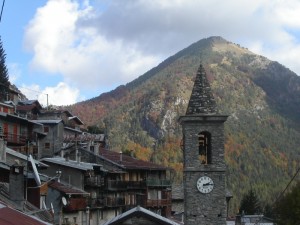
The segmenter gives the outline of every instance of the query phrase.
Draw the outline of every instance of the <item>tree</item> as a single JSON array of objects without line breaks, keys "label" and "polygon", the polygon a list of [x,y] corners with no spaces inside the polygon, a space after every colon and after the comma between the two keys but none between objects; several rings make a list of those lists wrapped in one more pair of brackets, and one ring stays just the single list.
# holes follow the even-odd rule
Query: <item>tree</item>
[{"label": "tree", "polygon": [[104,130],[102,127],[102,129],[97,126],[93,125],[95,126],[88,126],[87,129],[89,133],[94,134],[104,134]]},{"label": "tree", "polygon": [[6,99],[6,95],[9,89],[10,81],[9,83],[8,71],[5,64],[6,56],[4,49],[3,49],[1,37],[0,38],[0,101],[2,101]]},{"label": "tree", "polygon": [[257,214],[261,212],[261,206],[258,198],[254,190],[251,188],[243,197],[241,201],[240,206],[239,213],[241,214],[243,213],[249,215],[253,215]]},{"label": "tree", "polygon": [[275,211],[275,216],[276,222],[280,225],[298,225],[300,220],[300,182],[298,182],[291,190],[291,191],[286,194],[281,198],[276,203],[274,211]]}]

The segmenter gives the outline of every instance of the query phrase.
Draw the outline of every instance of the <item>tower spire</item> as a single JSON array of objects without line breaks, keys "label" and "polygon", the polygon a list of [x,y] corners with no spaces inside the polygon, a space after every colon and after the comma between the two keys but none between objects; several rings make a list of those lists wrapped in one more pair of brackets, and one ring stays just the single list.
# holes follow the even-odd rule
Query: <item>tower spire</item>
[{"label": "tower spire", "polygon": [[206,73],[201,63],[198,69],[192,92],[186,113],[186,115],[210,114],[216,114],[217,112],[217,107],[208,81],[206,75]]}]

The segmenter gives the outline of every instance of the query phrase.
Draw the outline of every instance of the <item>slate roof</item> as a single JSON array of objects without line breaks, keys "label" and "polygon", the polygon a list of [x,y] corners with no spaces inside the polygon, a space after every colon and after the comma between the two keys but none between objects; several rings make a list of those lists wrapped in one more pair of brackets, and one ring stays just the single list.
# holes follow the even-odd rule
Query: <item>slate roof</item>
[{"label": "slate roof", "polygon": [[68,117],[68,120],[73,120],[78,121],[76,122],[80,125],[83,125],[84,123],[76,116],[75,116]]},{"label": "slate roof", "polygon": [[130,169],[135,170],[133,169],[144,170],[165,170],[169,168],[150,162],[137,159],[127,155],[123,154],[116,152],[109,150],[105,150],[101,149],[99,152],[99,156],[103,158],[113,162],[126,169]]},{"label": "slate roof", "polygon": [[58,120],[53,119],[49,120],[45,119],[46,120],[31,120],[32,122],[44,124],[57,124],[61,122],[63,120],[61,119],[56,119]]},{"label": "slate roof", "polygon": [[207,79],[206,73],[203,66],[201,64],[198,70],[191,95],[186,113],[186,115],[210,114],[216,114],[217,112],[217,108],[209,83]]},{"label": "slate roof", "polygon": [[167,218],[163,217],[144,208],[139,206],[138,206],[134,208],[125,212],[125,213],[119,215],[104,223],[103,225],[113,225],[120,224],[128,219],[132,218],[133,217],[142,217],[147,219],[152,222],[155,222],[155,224],[162,225],[181,225]]},{"label": "slate roof", "polygon": [[50,223],[45,222],[33,216],[27,215],[21,212],[9,207],[4,203],[0,201],[0,224],[3,225],[46,225],[50,225]]},{"label": "slate roof", "polygon": [[45,158],[41,159],[41,161],[51,163],[62,165],[68,167],[70,167],[85,171],[92,170],[94,169],[94,166],[100,166],[99,164],[83,162],[79,162],[72,160],[66,160],[65,158],[59,157],[54,157],[50,158]]},{"label": "slate roof", "polygon": [[88,195],[90,194],[82,190],[78,189],[75,188],[69,185],[64,184],[60,182],[54,181],[53,181],[48,184],[48,187],[50,187],[59,191],[67,195],[73,195],[71,194],[82,195]]}]

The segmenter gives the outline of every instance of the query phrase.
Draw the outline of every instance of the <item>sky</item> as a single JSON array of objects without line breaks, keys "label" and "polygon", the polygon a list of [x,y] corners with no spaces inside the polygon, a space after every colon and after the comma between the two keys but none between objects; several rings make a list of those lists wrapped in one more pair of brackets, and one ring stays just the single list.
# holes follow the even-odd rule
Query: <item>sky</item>
[{"label": "sky", "polygon": [[[93,98],[131,81],[143,74],[177,52],[202,39],[214,36],[220,36],[231,42],[238,44],[257,54],[261,55],[282,64],[300,76],[300,0],[170,0],[39,0],[5,0],[0,26],[0,36],[6,55],[6,65],[8,69],[10,82],[14,84],[30,99],[38,99],[42,105],[54,105],[68,105]],[[4,0],[0,0],[1,7]]]}]

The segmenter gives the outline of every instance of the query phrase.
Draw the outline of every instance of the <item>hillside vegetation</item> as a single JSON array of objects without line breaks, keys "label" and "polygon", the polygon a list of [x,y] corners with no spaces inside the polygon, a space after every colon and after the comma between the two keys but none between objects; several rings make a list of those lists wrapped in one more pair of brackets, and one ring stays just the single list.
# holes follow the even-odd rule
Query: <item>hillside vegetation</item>
[{"label": "hillside vegetation", "polygon": [[293,176],[299,166],[300,136],[300,77],[288,69],[278,63],[253,53],[220,37],[211,37],[200,41],[177,53],[135,80],[112,91],[89,100],[67,107],[73,114],[78,115],[87,125],[95,125],[106,131],[109,138],[110,148],[133,153],[136,157],[170,166],[175,169],[174,182],[180,182],[182,178],[182,151],[180,147],[180,141],[182,137],[181,128],[177,120],[179,116],[184,115],[191,92],[194,78],[201,61],[204,66],[221,114],[230,115],[225,125],[225,158],[227,165],[227,186],[234,196],[231,205],[231,212],[236,214],[241,197],[252,187],[259,195],[262,202],[271,204]]}]

